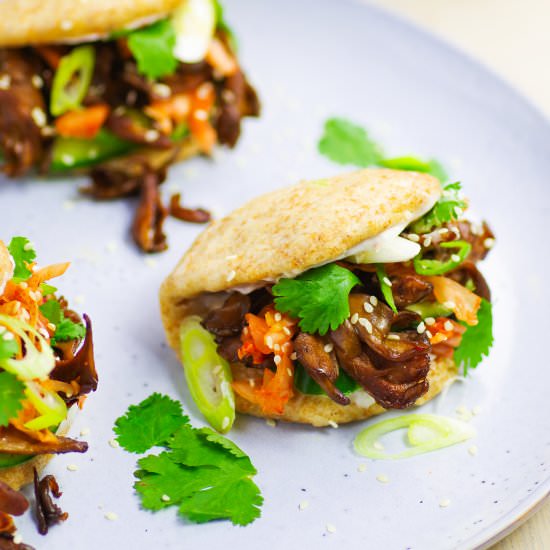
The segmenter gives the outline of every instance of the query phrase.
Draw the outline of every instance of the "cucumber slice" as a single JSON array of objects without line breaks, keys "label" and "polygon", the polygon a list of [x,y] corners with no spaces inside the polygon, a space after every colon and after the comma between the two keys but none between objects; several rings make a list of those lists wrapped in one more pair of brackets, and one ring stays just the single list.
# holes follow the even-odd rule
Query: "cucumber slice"
[{"label": "cucumber slice", "polygon": [[234,394],[231,386],[232,376],[230,366],[217,352],[217,347],[213,337],[200,323],[200,318],[195,316],[187,318],[180,326],[180,351],[186,379],[192,398],[200,411],[213,428],[222,433],[228,432],[232,427],[235,417],[235,405]]}]

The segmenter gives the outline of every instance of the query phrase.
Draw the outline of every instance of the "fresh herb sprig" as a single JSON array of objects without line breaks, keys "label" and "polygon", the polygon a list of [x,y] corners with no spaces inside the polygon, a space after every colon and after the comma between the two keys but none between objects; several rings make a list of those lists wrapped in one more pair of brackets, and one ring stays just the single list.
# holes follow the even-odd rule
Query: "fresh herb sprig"
[{"label": "fresh herb sprig", "polygon": [[0,371],[0,426],[7,426],[10,419],[15,418],[17,415],[18,411],[22,409],[22,401],[24,400],[25,396],[24,392],[25,386],[14,374],[4,371]]},{"label": "fresh herb sprig", "polygon": [[77,323],[66,317],[60,304],[56,299],[51,298],[39,307],[41,312],[56,327],[54,335],[51,340],[52,345],[54,345],[58,342],[84,338],[86,334],[86,329],[82,323]]},{"label": "fresh herb sprig", "polygon": [[36,258],[36,252],[31,242],[26,237],[18,236],[12,238],[8,247],[9,252],[13,259],[15,265],[13,277],[18,280],[23,281],[28,279],[32,273],[30,266]]},{"label": "fresh herb sprig", "polygon": [[197,429],[191,426],[188,417],[184,415],[180,404],[166,396],[156,393],[135,406],[131,406],[126,413],[115,421],[115,431],[120,446],[131,452],[143,453],[155,446],[164,447],[165,451],[157,455],[150,454],[138,460],[138,469],[134,474],[138,481],[134,485],[143,508],[155,511],[177,505],[180,515],[191,521],[199,523],[226,518],[236,525],[247,525],[259,517],[263,498],[258,487],[251,479],[257,472],[247,455],[233,442],[208,428]]}]

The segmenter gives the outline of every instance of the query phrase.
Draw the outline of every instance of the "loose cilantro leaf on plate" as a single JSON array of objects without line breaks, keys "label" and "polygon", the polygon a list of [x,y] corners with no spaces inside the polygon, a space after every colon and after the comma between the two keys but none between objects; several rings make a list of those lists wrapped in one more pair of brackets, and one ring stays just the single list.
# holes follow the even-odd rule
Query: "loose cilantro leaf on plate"
[{"label": "loose cilantro leaf on plate", "polygon": [[139,72],[152,79],[160,78],[174,73],[179,63],[173,53],[176,42],[176,35],[172,24],[169,19],[164,19],[146,27],[140,28],[133,31],[128,35],[127,39],[128,47],[136,60]]},{"label": "loose cilantro leaf on plate", "polygon": [[492,313],[492,304],[483,298],[477,314],[478,320],[478,325],[471,326],[461,323],[467,327],[462,337],[461,343],[454,353],[454,359],[456,364],[459,368],[462,366],[464,370],[464,376],[466,376],[470,368],[476,368],[482,360],[484,356],[487,356],[494,340],[492,329],[493,324]]},{"label": "loose cilantro leaf on plate", "polygon": [[60,304],[56,299],[50,299],[40,306],[40,309],[43,315],[52,323],[56,326],[56,330],[52,339],[52,343],[54,346],[56,342],[84,338],[86,334],[86,329],[82,323],[76,323],[65,316]]},{"label": "loose cilantro leaf on plate", "polygon": [[15,263],[14,278],[22,280],[28,279],[32,273],[28,266],[36,259],[36,253],[29,239],[19,236],[17,237],[13,237],[8,247],[8,249]]},{"label": "loose cilantro leaf on plate", "polygon": [[391,282],[388,277],[385,269],[383,264],[377,264],[376,268],[376,272],[377,276],[381,289],[383,295],[387,303],[394,312],[397,313],[397,309],[395,304],[391,287]]},{"label": "loose cilantro leaf on plate", "polygon": [[460,198],[461,185],[459,181],[444,186],[442,195],[432,209],[421,218],[413,223],[410,227],[411,231],[418,233],[425,233],[448,222],[457,220],[461,213],[467,206],[466,202]]},{"label": "loose cilantro leaf on plate", "polygon": [[[134,486],[144,508],[155,512],[170,506],[178,506],[179,514],[197,523],[220,519],[228,519],[237,525],[246,525],[258,517],[263,499],[258,488],[250,478],[257,472],[247,455],[234,443],[208,428],[197,429],[192,427],[184,416],[178,403],[165,396],[154,394],[139,405],[130,407],[126,415],[116,420],[115,431],[122,446],[128,450],[151,448],[153,440],[167,449],[159,455],[148,455],[138,461],[138,469],[134,474],[137,480]],[[154,431],[155,435],[146,437],[147,441],[143,443],[139,430]],[[152,430],[147,427],[151,421],[158,423]],[[179,422],[165,421],[170,415]],[[159,416],[163,419],[162,426],[158,428]]]},{"label": "loose cilantro leaf on plate", "polygon": [[339,327],[350,314],[348,298],[350,291],[355,285],[360,284],[360,280],[349,270],[334,264],[329,264],[306,272],[293,279],[282,279],[272,288],[276,309],[289,314],[300,319],[299,325],[304,332],[326,334],[330,327],[334,330]]},{"label": "loose cilantro leaf on plate", "polygon": [[117,439],[121,446],[129,452],[142,453],[155,446],[165,443],[179,427],[189,422],[189,418],[183,415],[180,403],[158,393],[154,393],[139,404],[130,406],[126,414],[115,421],[115,431]]},{"label": "loose cilantro leaf on plate", "polygon": [[7,426],[10,419],[14,418],[22,407],[22,401],[25,397],[24,392],[25,386],[22,382],[18,380],[16,376],[3,370],[0,374],[0,426]]},{"label": "loose cilantro leaf on plate", "polygon": [[324,128],[324,133],[318,145],[319,152],[333,161],[342,164],[350,164],[362,167],[366,167],[378,164],[382,160],[383,156],[381,149],[369,136],[365,129],[345,119],[339,118],[332,118],[326,121]]}]

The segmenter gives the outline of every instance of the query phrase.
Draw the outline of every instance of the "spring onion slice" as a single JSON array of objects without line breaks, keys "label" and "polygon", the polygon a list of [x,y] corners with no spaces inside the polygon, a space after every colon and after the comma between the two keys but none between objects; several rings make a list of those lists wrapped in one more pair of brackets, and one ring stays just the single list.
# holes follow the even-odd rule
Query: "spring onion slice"
[{"label": "spring onion slice", "polygon": [[234,394],[231,386],[232,376],[230,365],[217,352],[217,347],[213,337],[200,323],[200,318],[193,316],[186,319],[180,327],[180,351],[186,379],[192,397],[195,403],[212,427],[221,433],[225,433],[231,429],[235,418],[235,403]]},{"label": "spring onion slice", "polygon": [[38,384],[32,381],[27,381],[25,391],[25,395],[34,406],[41,416],[38,417],[25,423],[26,428],[32,430],[40,430],[59,425],[67,416],[67,408],[65,403],[61,397],[54,391],[47,390]]},{"label": "spring onion slice", "polygon": [[91,82],[93,74],[95,62],[95,51],[93,47],[89,45],[75,47],[70,53],[62,57],[53,79],[52,90],[50,101],[50,111],[53,116],[58,116],[68,111],[79,108],[87,92]]},{"label": "spring onion slice", "polygon": [[397,313],[397,308],[396,308],[391,287],[391,283],[388,283],[389,279],[383,264],[376,264],[376,273],[378,278],[382,293],[387,303],[394,312]]},{"label": "spring onion slice", "polygon": [[[428,414],[409,414],[385,420],[370,426],[361,431],[354,440],[354,447],[357,453],[363,456],[374,459],[398,459],[407,458],[456,444],[475,436],[476,432],[474,427],[461,421],[443,416]],[[395,453],[388,453],[381,449],[377,443],[381,437],[399,429],[408,429],[407,436],[411,448]]]},{"label": "spring onion slice", "polygon": [[467,257],[470,253],[472,248],[471,244],[465,241],[450,241],[439,244],[443,248],[458,248],[458,253],[457,254],[458,258],[454,259],[452,257],[448,261],[444,262],[438,260],[424,259],[419,255],[414,258],[414,267],[416,272],[421,275],[426,275],[430,276],[435,275],[441,275],[446,273],[459,266]]},{"label": "spring onion slice", "polygon": [[55,366],[55,357],[52,348],[43,336],[31,326],[25,322],[15,318],[0,314],[0,326],[7,330],[13,335],[19,337],[23,345],[24,353],[21,358],[8,358],[0,359],[0,368],[15,375],[22,381],[37,379],[41,380],[46,378]]}]

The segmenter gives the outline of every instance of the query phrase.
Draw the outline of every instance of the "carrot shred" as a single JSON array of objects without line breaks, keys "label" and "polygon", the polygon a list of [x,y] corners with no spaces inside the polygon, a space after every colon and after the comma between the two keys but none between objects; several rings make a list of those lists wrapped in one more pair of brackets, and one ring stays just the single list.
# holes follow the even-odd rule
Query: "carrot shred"
[{"label": "carrot shred", "polygon": [[105,104],[99,104],[79,110],[70,111],[58,117],[55,121],[55,127],[58,134],[64,137],[68,137],[90,139],[96,136],[108,117],[111,108]]},{"label": "carrot shred", "polygon": [[425,278],[434,286],[434,295],[437,301],[452,310],[458,319],[465,322],[469,325],[476,325],[478,321],[477,316],[477,312],[481,304],[481,298],[466,288],[450,278],[439,276],[430,276]]},{"label": "carrot shred", "polygon": [[70,265],[70,262],[66,262],[62,263],[54,264],[40,269],[34,272],[28,280],[27,282],[30,287],[36,288],[42,283],[51,279],[61,276],[66,272]]}]

